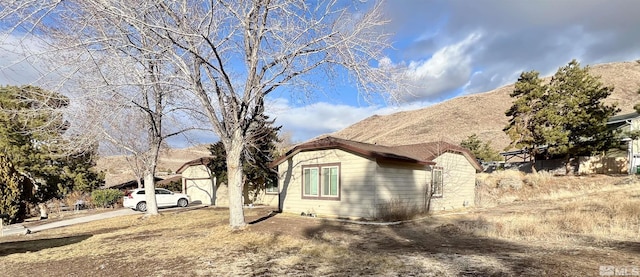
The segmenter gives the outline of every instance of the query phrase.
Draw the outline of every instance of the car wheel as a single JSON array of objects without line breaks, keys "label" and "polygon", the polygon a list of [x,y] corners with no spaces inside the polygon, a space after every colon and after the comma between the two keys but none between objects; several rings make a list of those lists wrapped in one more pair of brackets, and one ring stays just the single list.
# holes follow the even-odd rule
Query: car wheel
[{"label": "car wheel", "polygon": [[178,206],[182,207],[186,207],[188,205],[188,201],[186,199],[182,198],[183,199],[179,199],[178,202]]},{"label": "car wheel", "polygon": [[139,202],[136,206],[136,210],[143,212],[146,212],[147,208],[146,202],[142,201],[144,202]]}]

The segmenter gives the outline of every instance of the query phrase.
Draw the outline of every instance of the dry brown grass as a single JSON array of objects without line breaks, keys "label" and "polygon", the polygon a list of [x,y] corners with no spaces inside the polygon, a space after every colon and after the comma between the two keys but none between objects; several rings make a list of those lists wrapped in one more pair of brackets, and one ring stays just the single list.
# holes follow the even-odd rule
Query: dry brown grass
[{"label": "dry brown grass", "polygon": [[385,203],[383,203],[378,205],[376,213],[376,218],[382,221],[387,222],[392,222],[408,220],[415,218],[416,216],[420,214],[420,209],[413,202],[395,198]]},{"label": "dry brown grass", "polygon": [[617,188],[615,182],[630,183],[634,183],[639,181],[633,177],[622,177],[601,175],[579,176],[554,176],[547,172],[540,172],[532,174],[526,174],[516,170],[506,170],[490,173],[482,173],[477,175],[477,180],[476,205],[482,207],[490,207],[502,204],[511,203],[516,201],[539,200],[550,200],[571,197],[595,191],[608,190]]},{"label": "dry brown grass", "polygon": [[[522,176],[541,190],[537,195],[531,191],[522,192],[533,185],[526,185],[520,190],[504,188],[505,196],[530,199],[470,211],[466,214],[441,215],[396,226],[368,226],[285,214],[281,214],[241,231],[232,231],[227,227],[228,211],[224,209],[206,208],[162,212],[161,216],[146,218],[140,215],[127,216],[45,231],[25,236],[0,238],[0,272],[9,276],[59,275],[64,276],[230,276],[461,276],[530,276],[551,275],[574,276],[597,275],[599,263],[622,265],[640,264],[637,245],[640,240],[640,208],[636,203],[640,195],[640,186],[636,183],[612,185],[622,179],[604,176],[583,178],[578,177]],[[264,209],[247,209],[244,214],[249,218],[259,218],[265,214]],[[559,196],[558,189],[571,197]]]},{"label": "dry brown grass", "polygon": [[[523,240],[570,240],[583,235],[596,240],[618,239],[623,240],[640,240],[640,206],[637,201],[640,196],[640,182],[632,177],[624,177],[635,182],[622,181],[627,185],[617,185],[612,181],[621,177],[599,176],[582,177],[578,176],[553,177],[547,174],[526,174],[510,171],[504,171],[493,174],[481,175],[479,179],[480,188],[479,193],[486,207],[516,201],[534,201],[539,205],[527,205],[532,209],[523,210],[516,208],[506,213],[495,215],[489,218],[481,215],[471,218],[463,227],[469,232],[482,236]],[[506,178],[514,178],[515,175],[521,178],[526,185],[517,190],[498,186],[499,180]]]},{"label": "dry brown grass", "polygon": [[[385,274],[403,267],[402,261],[393,257],[382,257],[373,253],[362,253],[352,249],[345,245],[335,245],[323,242],[324,237],[317,240],[309,240],[276,234],[245,231],[233,231],[227,227],[228,210],[203,209],[181,213],[168,213],[161,216],[145,218],[137,215],[103,220],[49,231],[27,236],[18,249],[5,245],[17,238],[0,238],[0,258],[3,264],[16,268],[30,264],[39,264],[45,256],[47,263],[52,263],[87,259],[103,262],[95,265],[102,270],[120,275],[119,268],[106,268],[114,261],[138,261],[151,257],[156,261],[182,261],[181,266],[171,269],[164,268],[162,275],[194,275],[207,276],[224,274],[230,276],[261,274],[269,272],[279,275],[303,275],[310,270],[320,275],[335,274],[335,270],[345,270],[356,264],[362,265],[364,269],[354,268],[372,274]],[[139,266],[141,276],[158,274],[153,267]],[[8,271],[0,265],[0,270]],[[181,274],[178,270],[188,270]]]}]

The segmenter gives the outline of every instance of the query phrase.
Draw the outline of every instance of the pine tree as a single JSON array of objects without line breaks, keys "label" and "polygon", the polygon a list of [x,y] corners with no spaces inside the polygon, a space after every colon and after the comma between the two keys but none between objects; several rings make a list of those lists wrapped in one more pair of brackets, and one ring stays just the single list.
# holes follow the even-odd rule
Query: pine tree
[{"label": "pine tree", "polygon": [[24,176],[20,175],[11,162],[7,158],[5,155],[0,155],[0,214],[8,214],[7,223],[21,222],[26,217],[26,210],[25,197],[29,190],[28,182]]},{"label": "pine tree", "polygon": [[[277,148],[276,144],[278,141],[278,133],[281,128],[272,126],[274,121],[268,119],[268,116],[264,115],[250,128],[260,129],[252,132],[254,135],[243,152],[242,163],[244,176],[245,195],[245,199],[250,196],[246,194],[250,191],[256,192],[264,189],[266,184],[277,180],[277,175],[272,169],[268,167],[268,164],[273,161]],[[213,158],[208,166],[216,176],[219,183],[227,183],[227,174],[226,153],[222,142],[218,142],[209,146],[209,149]]]},{"label": "pine tree", "polygon": [[510,118],[509,125],[503,129],[508,134],[512,141],[509,147],[528,148],[532,148],[542,142],[542,138],[536,134],[536,116],[540,110],[544,107],[543,97],[547,89],[539,77],[539,73],[535,71],[529,71],[521,74],[515,85],[515,89],[510,95],[514,100],[513,105],[505,114]]},{"label": "pine tree", "polygon": [[484,162],[493,161],[497,161],[501,159],[500,154],[491,147],[490,142],[483,142],[476,134],[472,134],[460,143],[460,146],[470,150],[472,154],[474,154],[475,158],[480,160]]},{"label": "pine tree", "polygon": [[578,155],[589,155],[611,148],[615,142],[615,132],[607,130],[606,123],[609,118],[619,111],[615,105],[607,105],[602,102],[612,93],[613,88],[604,86],[599,77],[592,76],[589,72],[589,67],[582,68],[576,60],[572,60],[566,66],[559,68],[548,85],[543,85],[536,71],[522,73],[511,96],[516,98],[513,105],[505,114],[510,117],[509,125],[503,130],[510,136],[512,141],[511,146],[527,149],[534,155],[539,152],[541,146],[546,146],[546,154],[551,155],[564,155],[566,159],[568,172],[570,159]]},{"label": "pine tree", "polygon": [[[539,122],[538,113],[544,108],[543,98],[546,92],[547,88],[539,77],[539,73],[535,71],[522,72],[510,96],[515,99],[511,108],[505,112],[506,116],[510,117],[509,124],[503,129],[511,139],[511,143],[509,147],[521,148],[527,151],[534,157],[540,146],[545,144],[544,139],[537,131]],[[532,168],[535,173],[535,163]]]},{"label": "pine tree", "polygon": [[561,67],[551,80],[550,85],[550,95],[554,100],[547,108],[555,110],[557,115],[555,119],[558,127],[546,134],[550,154],[565,155],[567,164],[567,174],[568,172],[570,159],[578,155],[590,155],[611,148],[616,141],[615,132],[607,130],[606,121],[620,110],[614,105],[607,105],[602,102],[614,91],[613,87],[604,86],[599,77],[592,76],[589,72],[589,66],[582,68],[576,60],[572,60],[567,66]]},{"label": "pine tree", "polygon": [[90,169],[95,165],[97,147],[88,151],[81,150],[73,152],[63,147],[69,140],[63,136],[69,125],[64,118],[62,110],[69,105],[69,100],[65,96],[36,87],[28,86],[1,86],[0,91],[0,151],[11,164],[16,171],[25,178],[36,188],[32,196],[21,200],[36,203],[43,203],[73,190],[79,190],[88,192],[96,188],[103,183],[104,176]]}]

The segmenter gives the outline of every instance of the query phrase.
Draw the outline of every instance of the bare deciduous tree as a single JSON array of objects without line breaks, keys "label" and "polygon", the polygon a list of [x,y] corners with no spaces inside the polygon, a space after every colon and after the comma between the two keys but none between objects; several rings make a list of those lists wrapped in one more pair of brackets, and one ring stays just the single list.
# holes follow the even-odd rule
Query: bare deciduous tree
[{"label": "bare deciduous tree", "polygon": [[[64,40],[65,49],[85,49],[80,58],[109,49],[125,49],[126,55],[149,58],[137,69],[148,70],[151,66],[147,63],[160,58],[173,73],[171,83],[192,92],[191,102],[198,103],[199,115],[206,117],[224,145],[227,155],[231,228],[239,228],[245,225],[242,198],[242,174],[241,157],[243,150],[251,143],[253,124],[264,116],[266,97],[275,91],[286,89],[303,93],[312,93],[330,80],[346,75],[364,97],[377,93],[388,93],[394,99],[401,90],[395,81],[397,68],[391,67],[383,51],[388,48],[390,35],[382,31],[386,22],[382,13],[382,2],[278,0],[216,1],[205,2],[192,0],[138,1],[112,0],[90,1],[5,1],[3,18],[9,19],[20,30],[55,41],[51,46],[60,49],[60,41]],[[159,82],[143,82],[143,86],[153,86]],[[152,44],[143,44],[148,38]]]}]

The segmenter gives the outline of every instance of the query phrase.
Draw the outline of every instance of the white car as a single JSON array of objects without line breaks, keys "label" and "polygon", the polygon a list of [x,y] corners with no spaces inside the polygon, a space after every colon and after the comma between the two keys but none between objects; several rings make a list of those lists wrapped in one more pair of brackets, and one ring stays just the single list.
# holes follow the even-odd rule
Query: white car
[{"label": "white car", "polygon": [[[173,206],[186,207],[189,203],[190,199],[188,195],[180,193],[175,193],[166,189],[156,188],[155,191],[157,205],[160,209],[160,207],[175,207]],[[147,210],[147,207],[144,189],[134,189],[124,196],[123,205],[125,207],[144,212]]]}]

